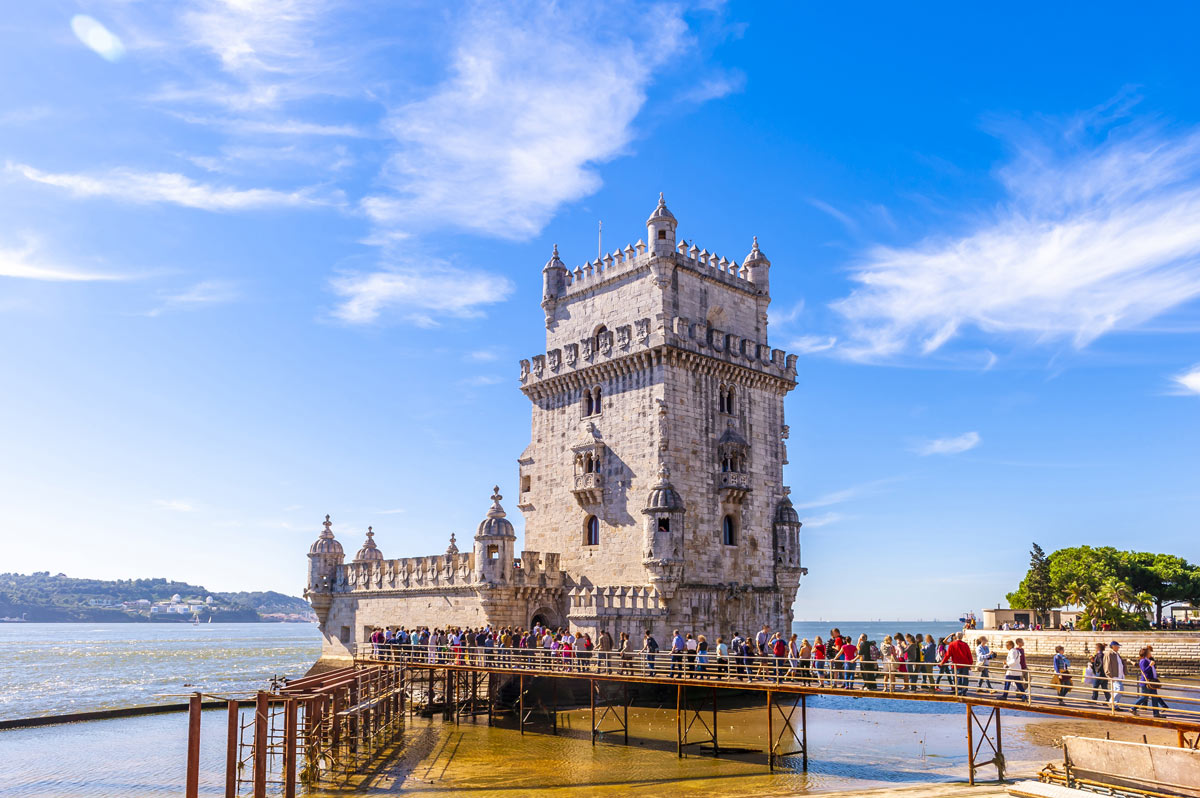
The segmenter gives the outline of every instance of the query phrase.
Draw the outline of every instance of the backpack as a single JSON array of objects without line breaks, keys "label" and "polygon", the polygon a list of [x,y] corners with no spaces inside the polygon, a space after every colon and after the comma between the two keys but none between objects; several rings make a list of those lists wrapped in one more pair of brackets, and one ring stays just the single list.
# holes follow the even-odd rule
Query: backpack
[{"label": "backpack", "polygon": [[872,660],[880,660],[880,651],[877,645],[873,641],[870,645],[870,656]]},{"label": "backpack", "polygon": [[659,652],[659,645],[656,640],[653,636],[648,638],[647,645],[648,651],[653,654]]},{"label": "backpack", "polygon": [[773,654],[777,657],[783,657],[786,652],[786,645],[782,639],[776,639],[773,645]]}]

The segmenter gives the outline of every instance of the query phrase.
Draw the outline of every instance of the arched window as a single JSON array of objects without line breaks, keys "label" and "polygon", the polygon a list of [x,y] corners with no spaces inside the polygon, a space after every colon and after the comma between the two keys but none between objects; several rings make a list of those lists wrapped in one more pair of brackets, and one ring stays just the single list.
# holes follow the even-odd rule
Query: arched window
[{"label": "arched window", "polygon": [[732,515],[725,515],[722,524],[722,544],[731,546],[736,545],[736,525]]},{"label": "arched window", "polygon": [[585,390],[583,404],[583,415],[586,417],[594,414],[594,399],[592,391],[588,390]]},{"label": "arched window", "polygon": [[600,535],[598,518],[593,515],[587,517],[585,524],[585,545],[592,546],[599,545],[599,537]]},{"label": "arched window", "polygon": [[594,414],[601,414],[602,405],[601,400],[602,396],[601,387],[596,387],[593,392],[593,410]]}]

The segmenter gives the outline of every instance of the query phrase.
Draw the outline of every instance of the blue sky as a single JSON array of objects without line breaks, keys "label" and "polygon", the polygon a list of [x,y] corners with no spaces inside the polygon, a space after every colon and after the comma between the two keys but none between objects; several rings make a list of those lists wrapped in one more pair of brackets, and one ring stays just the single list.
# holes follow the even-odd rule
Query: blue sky
[{"label": "blue sky", "polygon": [[1195,10],[1182,6],[1130,15],[1127,5],[862,7],[849,12],[818,4],[473,4],[226,0],[63,2],[15,4],[0,24],[0,301],[0,503],[5,531],[0,569],[114,578],[162,575],[225,589],[301,590],[307,548],[326,512],[350,552],[371,523],[386,557],[442,551],[450,532],[467,539],[486,510],[492,483],[511,495],[530,415],[517,386],[517,360],[541,351],[540,269],[555,242],[571,266],[594,256],[599,219],[607,250],[636,241],[661,190],[686,237],[740,259],[755,234],[773,262],[771,344],[800,353],[798,388],[788,398],[790,485],[802,518],[807,578],[797,600],[798,619],[947,618],[1000,601],[1022,575],[1032,539],[1047,549],[1086,543],[1169,551],[1199,560],[1200,472],[1200,104]]}]

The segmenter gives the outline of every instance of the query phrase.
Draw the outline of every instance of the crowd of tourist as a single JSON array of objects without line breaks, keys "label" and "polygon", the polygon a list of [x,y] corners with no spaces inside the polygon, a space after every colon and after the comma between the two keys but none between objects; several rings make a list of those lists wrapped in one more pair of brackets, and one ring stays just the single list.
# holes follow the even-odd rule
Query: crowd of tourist
[{"label": "crowd of tourist", "polygon": [[[584,671],[668,677],[793,681],[824,687],[893,692],[952,692],[962,695],[971,690],[1003,699],[1031,697],[1031,672],[1021,638],[1005,641],[1003,652],[992,651],[985,635],[967,641],[968,629],[936,640],[933,635],[898,632],[876,642],[863,633],[855,639],[836,628],[811,640],[762,628],[754,634],[709,637],[675,630],[662,645],[648,629],[638,641],[623,632],[615,639],[605,630],[593,640],[591,634],[537,624],[532,628],[375,629],[368,639],[377,658],[411,657],[454,664]],[[1131,704],[1134,713],[1147,704],[1156,718],[1166,705],[1158,693],[1160,682],[1151,646],[1142,648],[1135,664],[1125,660],[1118,640],[1099,645],[1084,669],[1084,686],[1092,688],[1091,701],[1098,702],[1100,694],[1115,712],[1135,682],[1139,698]],[[1074,687],[1075,671],[1062,646],[1057,646],[1047,684],[1059,704]]]}]

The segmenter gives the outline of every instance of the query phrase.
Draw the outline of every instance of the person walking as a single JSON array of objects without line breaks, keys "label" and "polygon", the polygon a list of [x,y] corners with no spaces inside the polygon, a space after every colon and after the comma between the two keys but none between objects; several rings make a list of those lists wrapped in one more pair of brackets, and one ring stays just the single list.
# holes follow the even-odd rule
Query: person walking
[{"label": "person walking", "polygon": [[1053,671],[1052,684],[1057,685],[1057,701],[1060,705],[1065,704],[1064,698],[1071,689],[1070,660],[1065,656],[1063,645],[1057,645],[1053,659]]},{"label": "person walking", "polygon": [[921,645],[922,662],[925,663],[921,681],[922,686],[933,691],[939,691],[937,686],[943,675],[939,671],[935,680],[934,674],[938,667],[935,663],[939,662],[942,658],[938,650],[939,648],[932,635],[926,634]]},{"label": "person walking", "polygon": [[1120,694],[1123,690],[1127,671],[1125,660],[1120,653],[1120,643],[1114,640],[1110,642],[1104,657],[1104,670],[1109,680],[1112,693],[1110,701],[1110,708],[1113,713],[1118,710]]},{"label": "person walking", "polygon": [[1108,689],[1109,685],[1105,669],[1106,646],[1102,643],[1097,643],[1095,652],[1090,663],[1093,673],[1093,689],[1091,701],[1098,701],[1099,693],[1103,691],[1106,703],[1112,700]]},{"label": "person walking", "polygon": [[980,669],[977,684],[982,692],[985,681],[990,692],[994,692],[993,684],[990,679],[990,662],[995,656],[988,644],[988,639],[982,636],[977,639],[976,652],[976,659],[979,664]]},{"label": "person walking", "polygon": [[709,646],[705,635],[701,634],[696,641],[695,660],[697,673],[703,675],[706,671],[709,659]]},{"label": "person walking", "polygon": [[1001,700],[1007,700],[1010,683],[1014,686],[1016,691],[1020,693],[1025,693],[1025,671],[1021,664],[1022,660],[1020,652],[1015,646],[1013,640],[1008,640],[1004,642],[1007,650],[1005,669],[1005,676]]},{"label": "person walking", "polygon": [[729,674],[729,649],[722,636],[718,636],[716,643],[716,656],[715,667],[717,678],[726,678]]},{"label": "person walking", "polygon": [[[951,673],[952,687],[956,695],[963,695],[967,692],[969,670],[972,664],[972,656],[970,648],[963,638],[963,633],[958,631],[948,645],[942,663],[943,669],[948,665]],[[1022,654],[1022,668],[1025,665]]]},{"label": "person walking", "polygon": [[608,673],[611,673],[611,659],[613,647],[613,639],[607,630],[602,630],[600,634],[596,645],[598,670]]},{"label": "person walking", "polygon": [[813,644],[812,657],[812,668],[814,677],[818,687],[824,686],[824,675],[826,655],[826,650],[825,645],[821,636],[817,635]]},{"label": "person walking", "polygon": [[632,658],[632,653],[630,649],[630,638],[628,632],[621,632],[617,654],[619,663],[618,670],[619,674],[628,675],[631,673]]},{"label": "person walking", "polygon": [[1156,669],[1152,646],[1147,646],[1140,649],[1138,662],[1139,676],[1138,690],[1140,694],[1131,712],[1137,714],[1139,706],[1145,706],[1148,700],[1154,717],[1161,717],[1159,709],[1168,709],[1168,707],[1158,694],[1159,684],[1159,679]]},{"label": "person walking", "polygon": [[800,654],[797,634],[793,632],[790,636],[787,646],[788,669],[785,677],[789,680],[799,678],[800,660]]},{"label": "person walking", "polygon": [[799,646],[800,668],[800,675],[803,682],[812,682],[812,659],[813,647],[808,638],[803,638]]},{"label": "person walking", "polygon": [[853,643],[849,637],[842,637],[843,643],[841,653],[843,668],[843,687],[846,689],[851,689],[855,678],[856,664],[859,659],[859,647]]},{"label": "person walking", "polygon": [[684,657],[686,649],[686,642],[677,628],[673,633],[670,656],[670,665],[669,676],[672,678],[678,678],[683,676],[684,662]]},{"label": "person walking", "polygon": [[883,659],[883,689],[891,693],[895,688],[895,681],[898,668],[898,653],[892,635],[887,635],[884,639],[881,652]]},{"label": "person walking", "polygon": [[646,667],[650,676],[653,676],[655,671],[655,661],[660,648],[658,642],[653,636],[650,629],[646,629],[644,635],[643,645],[639,652],[645,656]]}]

